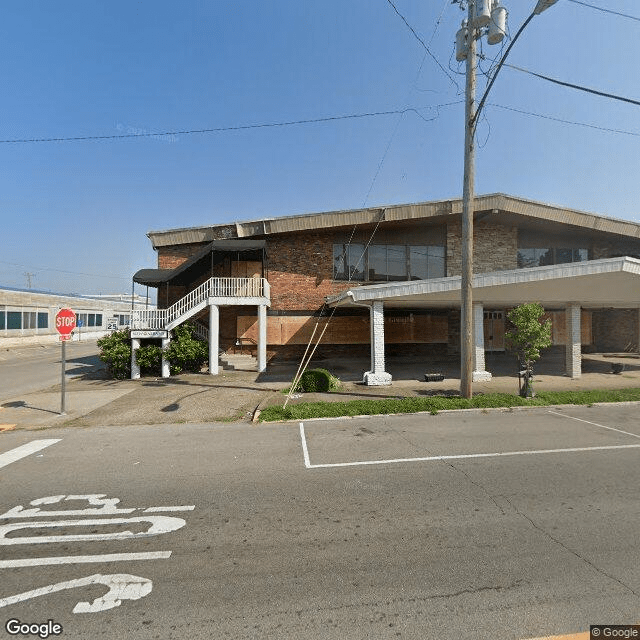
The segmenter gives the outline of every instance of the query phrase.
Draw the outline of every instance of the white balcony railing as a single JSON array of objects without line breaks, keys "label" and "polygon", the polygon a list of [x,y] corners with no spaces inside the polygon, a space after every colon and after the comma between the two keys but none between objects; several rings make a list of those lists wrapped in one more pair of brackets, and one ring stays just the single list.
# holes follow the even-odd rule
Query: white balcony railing
[{"label": "white balcony railing", "polygon": [[[265,278],[210,278],[167,309],[149,310],[133,310],[131,329],[164,329],[170,324],[182,318],[187,319],[192,311],[211,297],[220,298],[270,298],[270,286]],[[234,301],[234,304],[242,304],[242,301]]]}]

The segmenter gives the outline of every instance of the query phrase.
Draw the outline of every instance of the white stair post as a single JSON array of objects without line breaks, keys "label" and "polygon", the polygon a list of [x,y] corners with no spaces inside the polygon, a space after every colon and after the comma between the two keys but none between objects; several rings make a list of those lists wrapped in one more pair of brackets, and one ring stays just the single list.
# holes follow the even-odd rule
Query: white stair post
[{"label": "white stair post", "polygon": [[137,362],[136,355],[136,351],[140,346],[140,339],[133,338],[131,341],[132,352],[131,353],[131,379],[140,379],[140,368]]},{"label": "white stair post", "polygon": [[209,308],[209,371],[210,375],[218,375],[219,371],[219,356],[218,352],[219,348],[219,306],[210,303]]},{"label": "white stair post", "polygon": [[167,337],[162,339],[162,345],[163,353],[161,363],[161,374],[162,378],[166,378],[170,377],[170,365],[169,361],[165,358],[164,351],[169,345],[171,341],[170,335],[170,331],[167,332]]},{"label": "white stair post", "polygon": [[257,357],[257,372],[263,372],[266,370],[266,358],[267,336],[267,324],[266,305],[258,305],[258,334]]}]

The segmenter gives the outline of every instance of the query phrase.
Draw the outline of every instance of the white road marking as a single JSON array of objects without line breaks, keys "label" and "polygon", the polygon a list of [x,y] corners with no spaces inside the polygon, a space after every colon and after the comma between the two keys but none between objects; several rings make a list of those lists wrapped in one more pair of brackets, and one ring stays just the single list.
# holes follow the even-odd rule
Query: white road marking
[{"label": "white road marking", "polygon": [[[120,508],[116,506],[121,500],[117,498],[105,498],[106,494],[66,495],[62,494],[40,498],[31,501],[30,505],[35,508],[25,509],[21,504],[0,515],[0,519],[40,517],[106,515],[130,514],[138,509],[134,508]],[[60,510],[45,511],[40,509],[38,505],[47,505],[59,503],[63,501],[75,501],[84,500],[94,506],[84,509]],[[145,513],[153,513],[187,511],[194,510],[195,505],[180,505],[176,506],[164,506],[152,507],[144,509],[138,508]]]},{"label": "white road marking", "polygon": [[[308,454],[305,455],[305,466],[310,469],[315,468],[327,468],[361,466],[416,462],[423,462],[466,459],[485,458],[558,453],[566,453],[609,450],[629,449],[640,448],[640,444],[632,444],[628,445],[617,445],[554,449],[532,450],[487,453],[465,454],[433,456],[426,457],[404,458],[364,461],[333,463],[311,464],[308,460]],[[303,439],[303,449],[306,449],[306,443]],[[304,432],[301,430],[302,434],[304,438]]]},{"label": "white road marking", "polygon": [[610,427],[582,419],[565,414],[549,410],[548,412],[555,415],[586,423],[595,426],[627,435],[637,438],[640,438],[640,435],[618,429],[616,428]]},{"label": "white road marking", "polygon": [[[85,541],[112,540],[130,539],[162,534],[177,530],[183,527],[187,523],[183,519],[170,516],[143,516],[141,517],[95,519],[56,521],[44,521],[18,522],[0,525],[0,545],[31,544],[38,544],[56,542]],[[6,535],[14,531],[22,529],[39,529],[59,527],[108,525],[120,524],[139,523],[146,522],[151,523],[151,527],[146,531],[138,533],[127,531],[99,534],[86,534],[51,536],[39,536],[6,538]]]},{"label": "white road marking", "polygon": [[181,506],[169,506],[151,507],[144,509],[144,513],[172,512],[185,511],[190,511],[195,509],[195,505],[185,505]]},{"label": "white road marking", "polygon": [[310,460],[308,451],[303,423],[301,422],[299,426],[303,452],[305,467],[310,469],[312,466]]},{"label": "white road marking", "polygon": [[60,565],[65,564],[98,563],[109,562],[166,559],[171,556],[172,551],[158,551],[154,552],[124,553],[117,553],[81,556],[61,556],[17,559],[9,560],[0,560],[0,569],[5,569],[27,567]]},{"label": "white road marking", "polygon": [[137,600],[149,594],[152,590],[152,584],[151,580],[128,574],[110,574],[104,575],[97,574],[87,577],[58,583],[0,599],[0,608],[37,597],[69,589],[95,584],[104,584],[110,589],[104,596],[97,598],[91,603],[84,601],[78,602],[73,609],[73,613],[92,613],[111,609],[121,605],[123,600]]},{"label": "white road marking", "polygon": [[[30,505],[37,508],[27,509],[19,505],[0,515],[0,519],[9,518],[60,516],[95,515],[109,515],[126,514],[134,512],[135,508],[122,509],[115,506],[121,501],[117,498],[105,498],[106,494],[68,495],[63,495],[48,496],[31,501]],[[42,510],[37,506],[41,505],[56,504],[63,500],[70,501],[75,501],[84,500],[94,506],[84,509],[62,510],[47,511]]]},{"label": "white road marking", "polygon": [[0,468],[8,465],[45,448],[54,444],[60,441],[60,439],[46,439],[42,440],[36,440],[4,453],[0,454]]}]

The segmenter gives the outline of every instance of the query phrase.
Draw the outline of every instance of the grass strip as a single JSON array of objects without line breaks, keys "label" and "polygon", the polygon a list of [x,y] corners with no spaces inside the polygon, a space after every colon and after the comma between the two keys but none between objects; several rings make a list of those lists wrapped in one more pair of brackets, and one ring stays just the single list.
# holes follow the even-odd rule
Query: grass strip
[{"label": "grass strip", "polygon": [[640,401],[640,388],[629,388],[625,389],[572,391],[539,391],[534,398],[525,399],[519,396],[505,393],[479,394],[467,399],[457,396],[443,396],[392,398],[377,400],[360,399],[346,402],[322,402],[302,403],[290,405],[285,409],[278,405],[266,407],[260,414],[260,421],[300,420],[312,418],[428,412],[435,414],[442,410],[449,410],[473,408],[502,408],[532,406],[543,406],[567,404],[585,405],[606,402]]}]

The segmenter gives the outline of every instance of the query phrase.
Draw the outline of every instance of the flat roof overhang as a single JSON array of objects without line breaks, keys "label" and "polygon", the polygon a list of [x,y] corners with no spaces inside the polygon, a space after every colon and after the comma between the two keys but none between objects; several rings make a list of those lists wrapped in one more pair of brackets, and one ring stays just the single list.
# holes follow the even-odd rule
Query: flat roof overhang
[{"label": "flat roof overhang", "polygon": [[[473,301],[493,308],[512,307],[523,303],[538,302],[547,308],[564,307],[569,303],[576,303],[585,308],[640,308],[640,260],[628,257],[623,257],[478,274],[473,276]],[[328,305],[341,307],[370,305],[375,301],[381,301],[389,308],[451,308],[460,307],[461,278],[457,276],[437,279],[358,286],[326,298]]]}]

